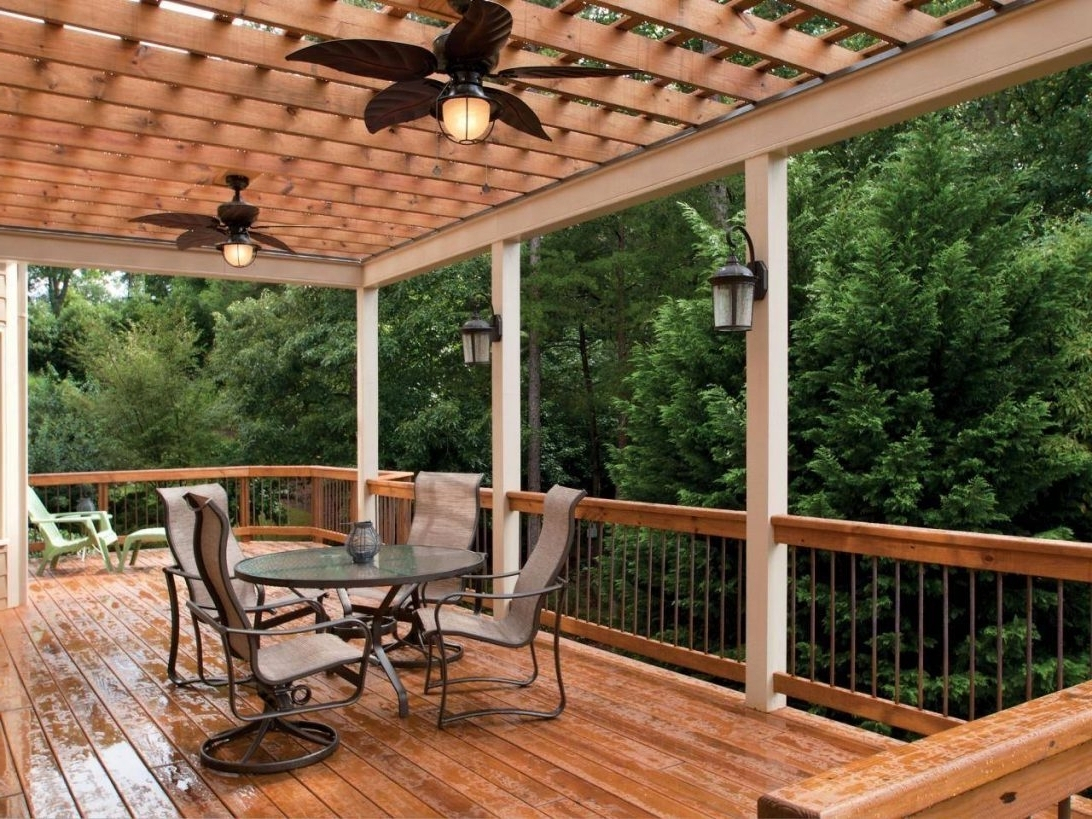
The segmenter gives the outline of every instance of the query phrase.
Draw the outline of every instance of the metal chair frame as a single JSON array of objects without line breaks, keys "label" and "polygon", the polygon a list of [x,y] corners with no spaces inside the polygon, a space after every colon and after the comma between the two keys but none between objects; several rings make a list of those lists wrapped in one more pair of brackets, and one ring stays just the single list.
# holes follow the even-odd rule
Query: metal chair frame
[{"label": "metal chair frame", "polygon": [[[192,600],[186,603],[194,617],[221,636],[227,670],[227,681],[231,711],[243,723],[215,734],[201,743],[200,756],[203,765],[222,772],[253,774],[278,773],[318,762],[332,755],[341,741],[336,727],[297,716],[344,706],[356,702],[363,692],[371,644],[370,634],[364,629],[362,646],[355,646],[336,636],[331,629],[360,625],[350,617],[284,629],[253,628],[248,611],[236,594],[227,559],[229,523],[225,512],[213,501],[191,493],[185,496],[196,514],[195,553],[198,571],[215,605],[215,616]],[[311,686],[301,681],[313,675],[337,672],[355,682],[347,696],[314,702]],[[296,739],[295,751],[283,756],[274,754],[263,741],[276,732]],[[258,714],[242,704],[254,698],[241,695],[242,684],[251,683],[264,706]],[[236,662],[247,662],[250,673],[241,677],[236,671]],[[262,644],[278,638],[268,649]],[[232,755],[232,751],[241,746],[243,752]]]},{"label": "metal chair frame", "polygon": [[[467,591],[449,594],[432,606],[423,607],[414,613],[419,618],[421,635],[427,649],[425,692],[442,689],[437,721],[440,727],[464,719],[493,714],[517,715],[548,719],[560,715],[566,704],[560,653],[560,620],[566,581],[562,577],[575,532],[575,508],[586,492],[555,485],[547,494],[544,503],[543,525],[536,543],[521,570],[502,574],[474,575],[476,581],[495,581],[508,577],[516,577],[515,589],[510,593]],[[449,688],[454,684],[483,682],[524,687],[531,685],[540,675],[535,643],[541,623],[541,614],[548,597],[555,592],[563,593],[554,612],[553,637],[554,667],[558,691],[558,703],[554,708],[546,710],[514,706],[481,708],[452,713],[448,711]],[[529,647],[532,669],[527,677],[475,676],[452,677],[449,672],[449,641],[451,637],[518,649]],[[481,613],[485,601],[509,602],[507,614],[501,619],[485,618]],[[439,661],[439,679],[433,680],[433,667]]]}]

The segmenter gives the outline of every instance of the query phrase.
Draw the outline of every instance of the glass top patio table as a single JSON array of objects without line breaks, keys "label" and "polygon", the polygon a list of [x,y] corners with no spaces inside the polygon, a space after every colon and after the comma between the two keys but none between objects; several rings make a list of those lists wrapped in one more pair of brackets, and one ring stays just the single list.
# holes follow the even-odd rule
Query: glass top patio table
[{"label": "glass top patio table", "polygon": [[463,549],[402,544],[383,544],[372,563],[355,563],[343,547],[317,547],[285,550],[243,559],[236,564],[235,575],[240,579],[263,585],[325,589],[343,589],[373,586],[390,588],[372,618],[373,653],[398,695],[400,717],[408,716],[408,695],[382,644],[381,631],[391,604],[403,586],[471,573],[477,570],[485,557],[480,553]]},{"label": "glass top patio table", "polygon": [[469,573],[477,569],[483,560],[483,554],[464,549],[398,544],[384,544],[372,563],[355,564],[345,549],[340,547],[292,549],[243,559],[236,565],[235,574],[241,579],[265,585],[317,588],[347,588],[402,585],[429,581]]}]

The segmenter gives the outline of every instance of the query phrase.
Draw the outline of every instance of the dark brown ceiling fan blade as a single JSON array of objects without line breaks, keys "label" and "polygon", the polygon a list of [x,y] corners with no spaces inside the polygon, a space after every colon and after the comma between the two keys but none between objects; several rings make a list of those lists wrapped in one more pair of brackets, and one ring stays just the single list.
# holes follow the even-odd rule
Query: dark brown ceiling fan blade
[{"label": "dark brown ceiling fan blade", "polygon": [[511,78],[531,78],[548,79],[622,76],[633,73],[632,69],[606,68],[573,65],[567,66],[541,65],[543,66],[529,66],[506,69],[496,72],[490,76],[504,79]]},{"label": "dark brown ceiling fan blade", "polygon": [[529,106],[516,96],[499,90],[491,88],[488,93],[500,106],[499,120],[516,129],[532,136],[549,141],[553,141],[544,130],[538,117]]},{"label": "dark brown ceiling fan blade", "polygon": [[424,79],[414,81],[398,82],[379,92],[369,101],[363,114],[366,126],[370,132],[375,133],[385,128],[414,120],[432,113],[438,96],[444,85],[437,80]]},{"label": "dark brown ceiling fan blade", "polygon": [[505,8],[495,3],[484,0],[472,0],[462,18],[447,32],[443,52],[447,67],[479,61],[487,62],[492,67],[500,50],[509,39],[513,24],[512,14]]},{"label": "dark brown ceiling fan blade", "polygon": [[185,250],[200,247],[213,247],[225,241],[227,237],[224,231],[209,227],[200,227],[188,230],[177,237],[176,246],[181,250]]},{"label": "dark brown ceiling fan blade", "polygon": [[176,212],[164,212],[144,215],[132,218],[130,222],[142,223],[156,225],[161,227],[190,229],[201,228],[214,228],[220,224],[217,218],[205,215]]},{"label": "dark brown ceiling fan blade", "polygon": [[431,51],[419,46],[389,41],[365,39],[342,39],[313,44],[289,53],[286,60],[311,62],[351,74],[393,81],[405,81],[424,78],[438,70],[438,61]]},{"label": "dark brown ceiling fan blade", "polygon": [[249,234],[253,240],[264,246],[267,245],[285,252],[295,255],[295,251],[281,240],[268,234],[251,230]]}]

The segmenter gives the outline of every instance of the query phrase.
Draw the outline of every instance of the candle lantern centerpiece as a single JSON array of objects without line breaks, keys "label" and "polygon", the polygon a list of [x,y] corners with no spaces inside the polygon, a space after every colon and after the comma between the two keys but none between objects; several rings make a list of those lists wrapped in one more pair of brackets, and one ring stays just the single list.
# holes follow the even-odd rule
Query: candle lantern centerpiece
[{"label": "candle lantern centerpiece", "polygon": [[381,539],[371,520],[352,523],[352,529],[346,541],[346,548],[354,563],[373,563],[381,545]]}]

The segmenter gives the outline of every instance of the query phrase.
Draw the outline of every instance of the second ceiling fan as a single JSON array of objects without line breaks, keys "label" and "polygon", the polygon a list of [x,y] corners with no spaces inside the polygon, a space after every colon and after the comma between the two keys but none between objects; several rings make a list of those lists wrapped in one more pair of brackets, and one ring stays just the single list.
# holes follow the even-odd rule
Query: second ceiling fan
[{"label": "second ceiling fan", "polygon": [[[558,65],[528,66],[495,71],[500,51],[510,37],[514,18],[506,8],[488,0],[449,0],[449,4],[463,17],[435,38],[431,51],[417,45],[374,39],[342,39],[306,46],[287,55],[288,60],[310,62],[355,75],[393,81],[392,85],[376,94],[365,107],[364,122],[371,133],[429,115],[435,116],[448,139],[464,144],[478,143],[487,138],[495,119],[537,138],[550,140],[535,112],[517,96],[482,84],[487,79],[604,77],[631,74],[629,69]],[[447,83],[429,77],[436,72],[450,77]]]}]

